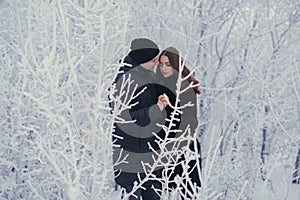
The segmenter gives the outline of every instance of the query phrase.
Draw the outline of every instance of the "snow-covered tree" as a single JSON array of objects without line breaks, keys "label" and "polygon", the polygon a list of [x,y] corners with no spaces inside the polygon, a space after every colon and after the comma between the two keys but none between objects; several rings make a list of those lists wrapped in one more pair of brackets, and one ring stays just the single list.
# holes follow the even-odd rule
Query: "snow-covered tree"
[{"label": "snow-covered tree", "polygon": [[[179,0],[175,1],[85,0],[0,0],[0,88],[1,119],[0,134],[0,199],[109,199],[113,196],[120,197],[120,191],[114,191],[112,157],[112,134],[115,117],[110,112],[108,90],[119,67],[118,61],[128,53],[131,40],[137,37],[149,37],[159,44],[161,49],[170,46],[177,47],[186,61],[187,66],[194,71],[194,75],[199,79],[202,93],[198,98],[198,115],[199,125],[195,135],[201,140],[203,158],[202,187],[194,194],[200,199],[282,199],[298,195],[291,183],[299,183],[300,169],[299,160],[300,138],[300,82],[299,53],[300,3],[296,0],[257,0],[251,1],[237,0],[221,1],[195,0],[189,1]],[[167,199],[177,192],[163,193],[163,197]]]}]

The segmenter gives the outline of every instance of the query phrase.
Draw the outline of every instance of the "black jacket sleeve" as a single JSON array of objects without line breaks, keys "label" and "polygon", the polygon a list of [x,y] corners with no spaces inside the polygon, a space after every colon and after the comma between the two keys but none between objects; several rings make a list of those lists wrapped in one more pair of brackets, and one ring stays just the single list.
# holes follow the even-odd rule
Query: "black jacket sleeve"
[{"label": "black jacket sleeve", "polygon": [[121,129],[127,133],[137,132],[142,133],[146,136],[153,136],[152,132],[158,132],[158,127],[155,123],[161,123],[163,116],[163,114],[158,107],[156,97],[155,99],[152,93],[156,91],[154,91],[154,87],[146,81],[139,75],[134,74],[134,69],[132,73],[123,74],[123,75],[116,84],[116,95],[117,101],[112,103],[112,107],[118,118],[118,122],[117,124]]}]

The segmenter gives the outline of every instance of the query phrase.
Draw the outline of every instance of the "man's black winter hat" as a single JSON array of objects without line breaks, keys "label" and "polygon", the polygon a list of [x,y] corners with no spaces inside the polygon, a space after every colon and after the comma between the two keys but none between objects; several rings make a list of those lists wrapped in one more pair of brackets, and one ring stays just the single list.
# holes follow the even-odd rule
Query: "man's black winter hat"
[{"label": "man's black winter hat", "polygon": [[146,38],[136,38],[138,39],[134,39],[131,43],[131,50],[129,54],[130,57],[138,64],[146,63],[156,57],[159,53],[159,49],[157,45],[152,41]]}]

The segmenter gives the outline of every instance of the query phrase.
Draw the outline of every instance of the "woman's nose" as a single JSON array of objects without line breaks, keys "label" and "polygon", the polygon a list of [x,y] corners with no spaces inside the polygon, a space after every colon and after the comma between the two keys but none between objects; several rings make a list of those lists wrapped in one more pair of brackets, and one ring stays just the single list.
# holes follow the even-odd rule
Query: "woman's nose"
[{"label": "woman's nose", "polygon": [[163,72],[167,71],[166,67],[161,67],[161,71]]}]

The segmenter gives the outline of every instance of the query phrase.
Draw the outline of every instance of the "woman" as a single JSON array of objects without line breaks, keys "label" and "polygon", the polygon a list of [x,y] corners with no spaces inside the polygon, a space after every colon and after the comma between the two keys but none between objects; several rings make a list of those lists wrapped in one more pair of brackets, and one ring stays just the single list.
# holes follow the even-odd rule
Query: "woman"
[{"label": "woman", "polygon": [[[157,81],[159,85],[158,90],[160,95],[166,94],[168,96],[169,102],[173,107],[176,103],[180,106],[186,105],[190,101],[193,105],[193,106],[181,108],[181,114],[176,117],[180,120],[172,122],[173,124],[171,130],[179,129],[184,132],[189,125],[192,134],[194,134],[198,124],[197,117],[197,103],[196,94],[200,95],[199,85],[198,87],[199,81],[194,78],[190,73],[189,69],[184,65],[181,76],[183,78],[187,78],[185,81],[181,82],[181,90],[182,90],[192,84],[192,87],[180,94],[179,97],[180,101],[176,101],[176,84],[178,79],[180,66],[182,66],[183,62],[179,57],[179,53],[177,49],[173,47],[169,47],[162,52],[159,57],[159,63],[156,74]],[[168,171],[169,181],[168,188],[176,188],[177,185],[174,181],[175,176],[178,175],[184,177],[182,165],[179,163],[185,160],[184,156],[180,156],[182,157],[175,163],[176,166],[174,170]],[[195,184],[200,187],[201,185],[196,160],[191,160],[188,164],[187,168],[189,169],[189,179]],[[198,140],[196,140],[196,144],[192,143],[189,145],[189,149],[194,152],[200,152],[200,144]],[[172,106],[168,106],[165,108],[169,119],[171,115],[173,110]],[[190,191],[181,191],[185,196],[189,196],[193,194],[189,186],[186,188]],[[171,132],[168,136],[169,138],[176,137],[177,132]],[[201,159],[199,159],[198,165],[201,170]],[[170,123],[167,121],[165,125],[168,127]],[[195,149],[194,147],[198,147]]]}]

